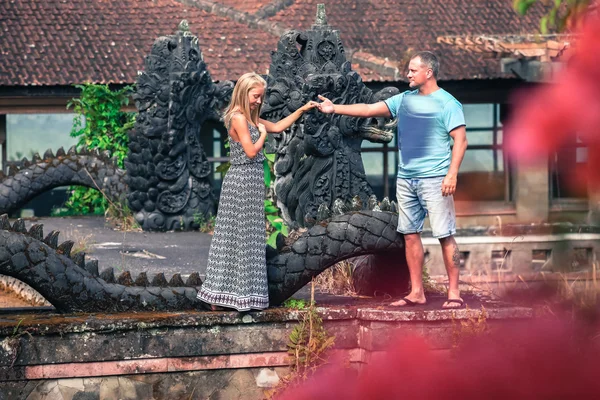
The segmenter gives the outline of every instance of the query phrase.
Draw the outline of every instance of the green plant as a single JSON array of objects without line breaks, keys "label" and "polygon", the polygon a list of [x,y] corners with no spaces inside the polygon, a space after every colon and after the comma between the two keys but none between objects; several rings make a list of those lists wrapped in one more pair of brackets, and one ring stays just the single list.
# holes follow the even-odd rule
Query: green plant
[{"label": "green plant", "polygon": [[481,306],[481,312],[476,316],[471,316],[465,320],[461,320],[458,324],[455,318],[455,313],[452,314],[452,329],[453,347],[455,348],[459,346],[463,340],[481,336],[489,332],[489,326],[487,322],[488,314],[484,306]]},{"label": "green plant", "polygon": [[[118,167],[123,168],[123,162],[128,150],[128,131],[133,127],[135,119],[135,113],[123,111],[123,107],[128,106],[133,87],[127,86],[119,90],[112,91],[108,85],[89,84],[75,85],[81,92],[80,97],[73,99],[67,104],[67,108],[73,107],[75,114],[71,136],[79,138],[78,147],[85,146],[90,149],[107,150],[116,158]],[[70,187],[71,194],[65,205],[73,214],[102,214],[108,208],[108,203],[103,195],[94,189],[81,187]]]},{"label": "green plant", "polygon": [[268,199],[264,201],[265,209],[265,214],[268,222],[267,229],[267,236],[268,234],[267,244],[272,247],[276,249],[276,244],[277,236],[281,234],[287,237],[289,234],[289,229],[281,217],[279,208],[274,205],[272,201]]},{"label": "green plant", "polygon": [[216,220],[216,216],[212,215],[211,214],[207,220],[204,215],[200,213],[195,213],[193,216],[193,222],[199,226],[199,231],[205,233],[212,233],[214,230]]},{"label": "green plant", "polygon": [[[289,386],[301,383],[307,379],[320,366],[325,362],[324,353],[334,344],[335,336],[329,334],[324,328],[322,319],[319,315],[316,308],[316,304],[314,300],[314,290],[315,284],[313,279],[311,286],[311,299],[307,307],[304,308],[298,324],[292,330],[289,337],[288,348],[288,356],[290,364],[290,374],[283,378],[279,386],[266,392],[267,398],[273,398],[279,393]],[[298,304],[306,305],[306,301],[298,301]]]},{"label": "green plant", "polygon": [[547,13],[540,19],[540,33],[547,34],[551,29],[555,29],[560,32],[565,30],[572,23],[577,23],[580,18],[585,12],[591,3],[591,0],[513,0],[513,8],[521,15],[525,15],[533,5],[540,2],[549,7]]},{"label": "green plant", "polygon": [[288,352],[292,371],[296,373],[298,378],[305,379],[313,372],[324,362],[323,353],[334,344],[335,336],[330,336],[324,328],[322,320],[316,311],[316,306],[312,301],[306,310],[301,322],[294,327],[289,337]]},{"label": "green plant", "polygon": [[316,309],[316,304],[314,300],[314,280],[311,284],[311,300],[298,325],[296,325],[289,336],[288,349],[288,353],[291,369],[297,378],[306,379],[324,360],[323,353],[334,344],[335,337],[328,334],[323,325],[323,322]]},{"label": "green plant", "polygon": [[291,298],[286,300],[283,304],[284,307],[292,309],[301,310],[305,309],[307,306],[307,301],[302,299],[297,299]]},{"label": "green plant", "polygon": [[319,274],[315,279],[315,283],[322,292],[337,295],[356,296],[357,294],[354,285],[353,276],[355,265],[347,259],[336,264]]},{"label": "green plant", "polygon": [[94,248],[93,246],[94,242],[94,235],[90,234],[84,235],[79,233],[76,229],[71,236],[75,242],[71,251],[72,255],[80,252],[89,253],[93,252]]},{"label": "green plant", "polygon": [[289,235],[289,229],[281,216],[281,210],[276,205],[272,189],[272,185],[274,173],[274,165],[276,154],[274,153],[265,153],[265,160],[263,165],[264,167],[265,185],[269,192],[269,196],[265,201],[265,214],[268,222],[267,229],[267,236],[268,234],[267,244],[276,249],[276,244],[277,236],[281,234],[286,237]]},{"label": "green plant", "polygon": [[423,267],[422,276],[423,287],[426,293],[443,293],[447,291],[445,287],[436,283],[431,277],[425,264]]},{"label": "green plant", "polygon": [[130,231],[137,231],[141,230],[140,226],[135,219],[130,209],[126,203],[116,203],[110,202],[107,198],[108,205],[105,212],[105,215],[108,221],[112,223],[117,229],[125,232]]}]

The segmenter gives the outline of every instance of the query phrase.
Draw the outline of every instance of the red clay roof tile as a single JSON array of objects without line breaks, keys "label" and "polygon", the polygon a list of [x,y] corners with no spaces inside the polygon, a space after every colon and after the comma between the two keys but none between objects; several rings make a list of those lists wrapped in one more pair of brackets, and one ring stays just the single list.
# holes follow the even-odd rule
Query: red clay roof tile
[{"label": "red clay roof tile", "polygon": [[[200,46],[214,80],[233,80],[243,73],[252,70],[265,74],[270,63],[270,54],[275,48],[281,28],[308,30],[315,19],[317,0],[220,0],[216,2],[208,0],[44,0],[0,1],[0,85],[67,85],[89,81],[100,83],[133,83],[156,37],[174,32],[182,19],[188,19],[191,32],[199,37]],[[510,1],[431,0],[421,3],[410,0],[356,0],[350,3],[346,0],[330,0],[325,3],[329,24],[337,28],[352,57],[353,68],[360,73],[364,81],[394,81],[405,77],[393,67],[406,61],[409,53],[418,50],[431,50],[441,55],[442,66],[441,79],[480,79],[501,77],[498,61],[437,42],[437,37],[447,35],[529,33],[536,31],[541,13],[539,7],[525,17],[520,17],[512,10]],[[271,11],[254,15],[258,10],[265,10],[267,5]],[[265,21],[264,15],[273,15]],[[279,10],[274,16],[272,10]]]},{"label": "red clay roof tile", "polygon": [[[381,0],[375,1],[361,0],[350,3],[346,0],[330,0],[325,3],[328,24],[338,29],[346,47],[373,54],[382,59],[386,58],[404,63],[411,52],[423,50],[433,51],[440,56],[441,70],[440,79],[474,79],[502,77],[498,60],[482,58],[445,44],[437,44],[437,36],[479,34],[534,33],[538,30],[542,7],[537,5],[524,17],[520,17],[512,8],[512,2],[504,0],[471,1],[457,0],[431,0],[424,2],[417,2],[413,0]],[[315,18],[317,4],[323,0],[301,0],[274,15],[269,20],[287,25],[295,29],[305,29]]]},{"label": "red clay roof tile", "polygon": [[277,36],[172,0],[71,0],[67,2],[52,0],[41,1],[0,1],[0,30],[2,34],[0,40],[0,85],[67,85],[90,81],[98,83],[130,83],[135,82],[137,71],[143,67],[144,57],[148,54],[155,39],[174,32],[182,19],[188,19],[191,32],[199,37],[199,42],[213,80],[235,79],[240,75],[249,71],[265,73],[270,61],[269,52],[276,47]]}]

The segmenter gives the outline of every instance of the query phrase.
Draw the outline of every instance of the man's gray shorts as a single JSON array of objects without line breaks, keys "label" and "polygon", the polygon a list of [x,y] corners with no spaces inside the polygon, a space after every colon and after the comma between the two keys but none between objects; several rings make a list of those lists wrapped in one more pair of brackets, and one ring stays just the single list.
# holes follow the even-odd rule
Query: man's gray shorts
[{"label": "man's gray shorts", "polygon": [[430,224],[432,229],[432,234],[434,238],[442,238],[456,234],[456,217],[453,196],[443,196],[441,187],[444,176],[439,177],[406,179],[402,178],[397,178],[397,197],[399,217],[397,231],[404,234],[418,233],[422,232],[424,224],[425,216],[429,215]]}]

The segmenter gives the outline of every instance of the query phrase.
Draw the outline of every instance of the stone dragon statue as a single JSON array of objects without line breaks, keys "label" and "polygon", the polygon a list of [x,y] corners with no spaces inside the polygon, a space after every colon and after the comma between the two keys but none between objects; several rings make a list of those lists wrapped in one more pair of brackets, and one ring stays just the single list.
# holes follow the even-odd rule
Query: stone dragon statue
[{"label": "stone dragon statue", "polygon": [[[314,110],[303,117],[300,123],[294,125],[290,131],[278,136],[274,145],[277,154],[275,166],[275,192],[278,204],[287,223],[293,227],[311,226],[320,218],[326,217],[334,206],[345,208],[354,200],[354,207],[365,208],[374,192],[367,182],[361,154],[361,143],[365,140],[380,143],[389,143],[393,137],[393,124],[388,121],[363,119],[344,116],[323,114]],[[272,56],[263,115],[268,119],[278,119],[288,115],[309,100],[318,100],[316,95],[323,95],[337,104],[372,103],[383,100],[397,93],[398,89],[389,86],[376,93],[366,87],[347,59],[338,31],[327,25],[324,9],[318,12],[316,21],[311,30],[303,32],[289,31],[282,35]],[[319,218],[319,207],[322,212]]]},{"label": "stone dragon statue", "polygon": [[[198,274],[190,274],[185,283],[179,273],[167,281],[163,274],[156,274],[150,282],[145,272],[141,273],[134,279],[127,270],[116,278],[112,267],[99,273],[97,260],[86,261],[84,252],[72,253],[73,241],[59,242],[59,231],[53,231],[44,237],[42,224],[34,224],[27,230],[24,220],[18,219],[11,225],[5,213],[0,218],[0,274],[14,278],[32,287],[60,312],[72,312],[167,311],[201,309],[203,305],[196,299],[197,290],[201,284]],[[325,224],[317,224],[300,235],[292,245],[268,253],[267,260],[270,302],[274,306],[280,304],[309,282],[312,278],[339,261],[354,256],[402,250],[403,244],[395,228],[397,219],[391,213],[376,211],[362,211],[335,216]]]},{"label": "stone dragon statue", "polygon": [[50,149],[46,151],[42,157],[35,153],[31,160],[24,158],[17,166],[13,165],[9,167],[8,176],[0,171],[0,212],[7,212],[18,209],[39,194],[60,186],[73,185],[84,186],[102,191],[111,201],[118,202],[123,201],[127,189],[124,179],[125,171],[117,167],[116,160],[107,152],[100,153],[96,150],[89,150],[85,148],[78,150],[73,146],[67,152],[62,148],[58,149],[55,155]]},{"label": "stone dragon statue", "polygon": [[198,44],[198,39],[190,33],[186,20],[182,22],[176,34],[159,38],[154,42],[150,55],[146,58],[144,71],[139,74],[134,98],[139,112],[134,128],[130,135],[128,156],[125,162],[129,192],[127,199],[136,220],[144,230],[197,229],[199,217],[205,220],[214,213],[216,201],[209,178],[211,168],[200,140],[200,128],[207,119],[219,120],[219,112],[230,99],[233,86],[230,81],[214,84],[208,71]]}]

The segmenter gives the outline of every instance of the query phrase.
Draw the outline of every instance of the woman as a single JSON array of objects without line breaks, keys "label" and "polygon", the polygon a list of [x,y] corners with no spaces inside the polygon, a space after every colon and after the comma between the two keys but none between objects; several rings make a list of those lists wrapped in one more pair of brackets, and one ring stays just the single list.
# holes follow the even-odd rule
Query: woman
[{"label": "woman", "polygon": [[211,305],[211,309],[216,310],[223,306],[241,311],[267,308],[269,304],[265,251],[266,240],[264,206],[265,192],[263,163],[264,157],[262,150],[268,132],[279,133],[291,126],[304,112],[317,106],[316,102],[311,101],[277,123],[273,123],[259,118],[266,87],[266,81],[256,73],[246,73],[240,77],[234,88],[230,105],[225,111],[224,122],[228,130],[230,147],[230,168],[223,181],[214,234],[211,244],[205,280],[198,294],[198,299]]}]

